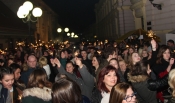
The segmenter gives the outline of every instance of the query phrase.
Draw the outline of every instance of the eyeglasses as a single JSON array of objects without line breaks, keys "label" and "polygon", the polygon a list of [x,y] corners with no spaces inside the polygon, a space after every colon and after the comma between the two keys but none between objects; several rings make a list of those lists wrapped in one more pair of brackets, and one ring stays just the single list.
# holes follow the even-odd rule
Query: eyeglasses
[{"label": "eyeglasses", "polygon": [[132,95],[131,96],[127,96],[123,99],[126,100],[128,102],[130,102],[132,99],[137,93],[132,93]]}]

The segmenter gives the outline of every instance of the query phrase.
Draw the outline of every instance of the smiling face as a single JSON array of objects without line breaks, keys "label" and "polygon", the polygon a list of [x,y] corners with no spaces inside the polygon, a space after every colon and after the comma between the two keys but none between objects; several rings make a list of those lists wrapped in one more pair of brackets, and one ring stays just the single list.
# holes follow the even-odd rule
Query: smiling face
[{"label": "smiling face", "polygon": [[138,53],[133,53],[132,56],[132,63],[134,64],[140,61],[141,59]]},{"label": "smiling face", "polygon": [[115,71],[110,71],[109,73],[104,76],[104,80],[103,81],[105,85],[109,90],[110,92],[112,88],[117,82],[117,77]]},{"label": "smiling face", "polygon": [[5,74],[1,81],[0,81],[3,85],[5,89],[6,88],[10,90],[11,89],[14,82],[14,74]]}]

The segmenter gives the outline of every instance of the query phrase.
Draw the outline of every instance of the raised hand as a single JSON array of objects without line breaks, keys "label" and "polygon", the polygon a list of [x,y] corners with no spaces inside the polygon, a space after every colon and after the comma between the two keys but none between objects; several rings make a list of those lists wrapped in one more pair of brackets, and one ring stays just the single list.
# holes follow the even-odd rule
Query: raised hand
[{"label": "raised hand", "polygon": [[61,67],[61,65],[60,61],[56,58],[54,60],[55,65],[56,63],[59,68]]},{"label": "raised hand", "polygon": [[174,58],[171,58],[169,62],[169,65],[173,65],[174,63]]},{"label": "raised hand", "polygon": [[83,67],[83,65],[80,59],[76,57],[75,58],[75,62],[77,66],[78,64],[79,68],[81,68]]},{"label": "raised hand", "polygon": [[153,38],[151,41],[151,45],[153,50],[156,50],[156,44],[157,44],[155,40]]},{"label": "raised hand", "polygon": [[51,57],[50,61],[53,66],[55,65],[53,57],[52,59]]}]

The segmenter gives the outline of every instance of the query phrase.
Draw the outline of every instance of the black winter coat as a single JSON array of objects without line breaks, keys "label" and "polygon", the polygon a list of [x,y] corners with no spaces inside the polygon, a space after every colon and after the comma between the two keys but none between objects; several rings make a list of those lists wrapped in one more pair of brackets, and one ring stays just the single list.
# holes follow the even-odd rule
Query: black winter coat
[{"label": "black winter coat", "polygon": [[141,103],[157,103],[156,92],[157,89],[163,88],[163,87],[168,85],[168,81],[167,76],[161,79],[157,80],[153,80],[148,78],[148,76],[142,75],[132,76],[129,72],[128,77],[128,78],[132,85],[134,89],[137,93],[136,98],[137,96],[138,101]]},{"label": "black winter coat", "polygon": [[102,96],[100,91],[97,89],[95,89],[92,94],[91,101],[91,103],[101,103]]}]

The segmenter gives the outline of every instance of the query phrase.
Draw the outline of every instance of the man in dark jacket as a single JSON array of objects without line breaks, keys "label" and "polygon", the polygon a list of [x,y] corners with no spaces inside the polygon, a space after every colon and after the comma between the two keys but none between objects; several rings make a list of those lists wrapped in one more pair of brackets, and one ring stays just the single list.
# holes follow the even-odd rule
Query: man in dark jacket
[{"label": "man in dark jacket", "polygon": [[[21,74],[21,78],[20,78],[25,84],[26,85],[27,85],[29,76],[36,68],[37,70],[37,59],[35,55],[31,54],[27,57],[27,66],[28,66],[27,70],[23,71]],[[42,67],[41,69],[43,69],[45,71]]]}]

